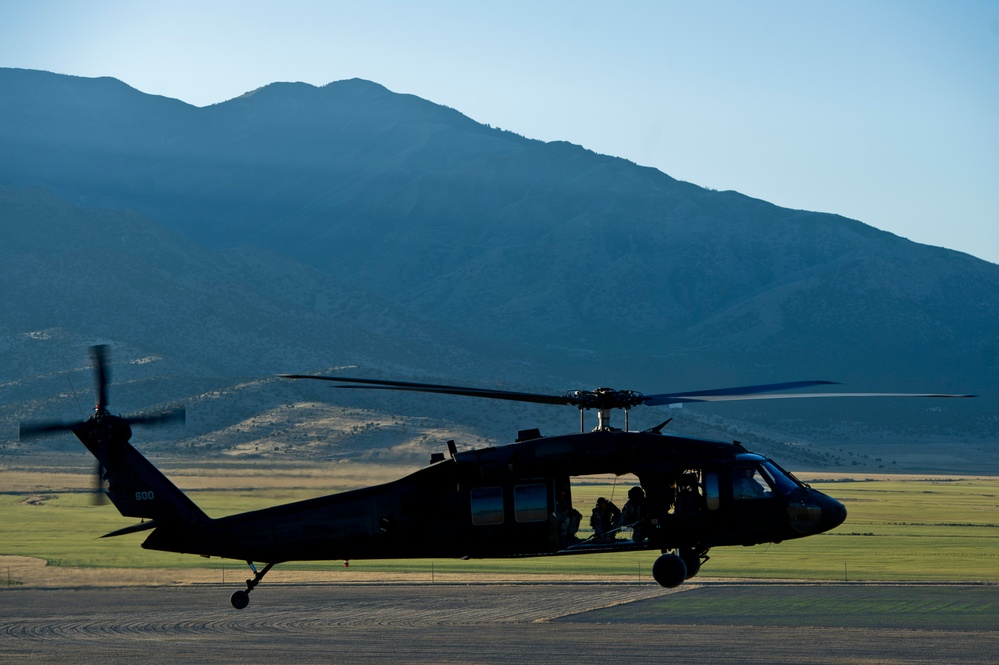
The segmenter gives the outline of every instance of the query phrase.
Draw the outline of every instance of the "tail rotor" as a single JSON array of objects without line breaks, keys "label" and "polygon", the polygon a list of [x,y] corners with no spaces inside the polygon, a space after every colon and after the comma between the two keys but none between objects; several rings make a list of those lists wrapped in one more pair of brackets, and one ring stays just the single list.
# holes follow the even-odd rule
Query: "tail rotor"
[{"label": "tail rotor", "polygon": [[[127,443],[131,437],[131,425],[154,426],[186,422],[186,413],[182,407],[160,412],[142,413],[124,417],[108,413],[108,388],[110,381],[110,354],[108,345],[94,345],[90,349],[95,385],[95,408],[92,416],[87,420],[70,422],[58,421],[22,422],[19,428],[19,440],[27,441],[68,431],[74,433],[89,449],[94,444],[99,444],[103,450],[111,452]],[[106,472],[105,461],[99,457],[94,476],[93,489],[95,493],[95,503],[104,503],[106,499]]]}]

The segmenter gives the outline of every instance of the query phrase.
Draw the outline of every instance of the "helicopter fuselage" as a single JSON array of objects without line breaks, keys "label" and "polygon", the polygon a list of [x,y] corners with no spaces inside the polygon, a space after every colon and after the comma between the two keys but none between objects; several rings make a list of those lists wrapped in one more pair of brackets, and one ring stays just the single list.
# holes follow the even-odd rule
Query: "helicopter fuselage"
[{"label": "helicopter fuselage", "polygon": [[[538,438],[503,446],[459,452],[391,483],[191,524],[161,524],[143,544],[145,548],[268,562],[300,560],[545,556],[641,549],[707,551],[710,547],[778,542],[828,531],[843,522],[847,511],[839,502],[801,483],[770,460],[732,444],[643,432],[600,431]],[[645,495],[640,539],[630,538],[624,528],[610,540],[567,540],[559,528],[559,512],[571,507],[571,478],[598,474],[637,475]]]}]

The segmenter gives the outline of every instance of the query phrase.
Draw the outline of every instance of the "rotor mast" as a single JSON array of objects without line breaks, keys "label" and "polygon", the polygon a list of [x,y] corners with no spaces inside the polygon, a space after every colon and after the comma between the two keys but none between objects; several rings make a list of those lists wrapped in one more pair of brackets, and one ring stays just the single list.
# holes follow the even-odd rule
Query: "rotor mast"
[{"label": "rotor mast", "polygon": [[[610,425],[610,421],[612,413],[612,409],[607,407],[596,407],[598,423],[592,431],[610,431],[613,429]],[[584,412],[589,408],[582,406],[579,407],[580,421],[580,433],[585,432],[585,419]],[[628,409],[625,409],[625,431],[628,431]]]},{"label": "rotor mast", "polygon": [[[597,409],[598,424],[594,431],[610,431],[613,429],[610,424],[612,409],[607,407],[601,407]],[[625,418],[625,426],[624,431],[629,431],[629,409],[624,406]]]}]

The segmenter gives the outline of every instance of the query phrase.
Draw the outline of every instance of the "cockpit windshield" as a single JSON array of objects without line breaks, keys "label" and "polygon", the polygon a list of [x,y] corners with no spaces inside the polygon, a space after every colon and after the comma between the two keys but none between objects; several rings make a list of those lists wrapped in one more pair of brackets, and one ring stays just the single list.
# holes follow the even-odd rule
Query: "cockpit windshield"
[{"label": "cockpit windshield", "polygon": [[765,460],[759,464],[770,485],[783,495],[787,495],[801,487],[801,484],[789,474],[785,472],[769,460]]}]

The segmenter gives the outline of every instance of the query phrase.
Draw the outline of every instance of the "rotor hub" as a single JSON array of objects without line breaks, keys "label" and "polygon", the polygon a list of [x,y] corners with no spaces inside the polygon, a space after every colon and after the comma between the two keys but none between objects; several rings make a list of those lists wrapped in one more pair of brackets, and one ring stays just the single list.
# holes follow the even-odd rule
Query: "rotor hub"
[{"label": "rotor hub", "polygon": [[587,391],[581,390],[569,391],[564,395],[567,399],[581,409],[599,409],[603,410],[616,409],[629,409],[643,403],[645,396],[640,392],[629,390],[617,390],[605,387]]}]

